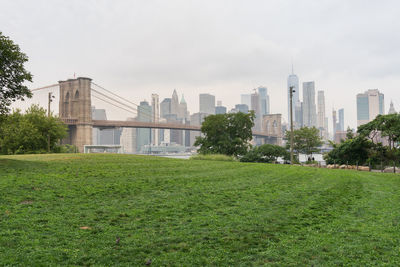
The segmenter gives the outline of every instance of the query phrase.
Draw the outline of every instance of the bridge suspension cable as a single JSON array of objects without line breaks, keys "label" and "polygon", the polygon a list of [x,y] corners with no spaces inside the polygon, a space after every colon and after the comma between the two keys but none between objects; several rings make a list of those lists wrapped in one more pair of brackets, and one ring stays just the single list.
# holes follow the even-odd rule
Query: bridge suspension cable
[{"label": "bridge suspension cable", "polygon": [[135,115],[137,115],[137,113],[133,111],[126,109],[115,104],[111,102],[106,100],[94,95],[92,95],[93,97],[109,104],[121,109],[126,111]]},{"label": "bridge suspension cable", "polygon": [[[101,95],[123,106],[135,111],[137,113],[138,113],[138,109],[126,104],[121,101],[117,100],[114,98],[100,92],[95,89],[91,88],[92,91]],[[104,88],[104,87],[93,82],[91,83],[97,87],[97,88],[101,89],[110,94],[128,103],[137,107],[141,107],[135,103],[124,98],[116,94],[111,91]],[[148,118],[148,119],[152,120],[153,116],[152,113],[145,110],[140,110],[140,114]]]},{"label": "bridge suspension cable", "polygon": [[58,87],[60,85],[58,84],[54,84],[50,85],[38,88],[33,89],[29,90],[32,92],[41,90],[50,88],[54,87]]}]

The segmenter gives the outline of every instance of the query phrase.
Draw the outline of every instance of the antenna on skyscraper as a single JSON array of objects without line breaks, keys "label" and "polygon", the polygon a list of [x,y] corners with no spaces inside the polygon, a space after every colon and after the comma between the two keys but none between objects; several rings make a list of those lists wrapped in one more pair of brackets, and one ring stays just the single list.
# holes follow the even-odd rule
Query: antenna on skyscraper
[{"label": "antenna on skyscraper", "polygon": [[291,64],[292,62],[291,66],[292,64],[292,75],[294,75],[294,71],[293,62],[293,56],[291,59]]}]

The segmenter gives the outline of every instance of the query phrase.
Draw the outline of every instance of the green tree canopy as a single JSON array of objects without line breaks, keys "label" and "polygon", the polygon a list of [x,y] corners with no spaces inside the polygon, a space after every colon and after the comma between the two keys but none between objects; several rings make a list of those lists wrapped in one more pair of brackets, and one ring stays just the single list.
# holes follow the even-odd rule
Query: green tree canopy
[{"label": "green tree canopy", "polygon": [[251,129],[254,125],[254,121],[255,115],[253,111],[247,114],[240,112],[237,113],[221,114],[207,116],[201,126],[201,131],[204,136],[197,137],[194,146],[200,146],[199,152],[203,154],[217,154],[234,155],[234,156],[246,154],[250,146],[249,142],[252,140],[252,131]]},{"label": "green tree canopy", "polygon": [[41,108],[37,105],[33,105],[23,114],[19,109],[10,114],[5,116],[3,122],[0,126],[0,151],[5,154],[24,153],[29,153],[47,150],[47,139],[50,135],[50,147],[53,152],[57,146],[57,142],[61,139],[66,136],[67,128],[63,122],[59,118],[52,115],[48,117],[45,109]]},{"label": "green tree canopy", "polygon": [[20,50],[19,46],[0,32],[0,115],[5,114],[9,112],[9,107],[13,101],[22,100],[26,97],[31,97],[31,93],[24,83],[28,81],[32,82],[32,76],[24,67],[24,63],[28,61],[28,57],[23,53]]},{"label": "green tree canopy", "polygon": [[[322,141],[317,128],[313,127],[303,127],[293,131],[293,149],[296,154],[302,153],[308,155],[312,155],[312,153],[319,151],[318,147],[322,146]],[[286,145],[287,149],[290,149],[290,140],[291,132],[287,130],[285,138],[287,140]]]},{"label": "green tree canopy", "polygon": [[362,136],[356,136],[358,137],[351,138],[341,142],[340,144],[333,144],[333,150],[323,156],[327,164],[350,164],[354,165],[357,164],[362,165],[366,163],[369,157],[371,150],[374,146],[373,143]]},{"label": "green tree canopy", "polygon": [[358,131],[357,131],[360,135],[369,138],[372,142],[377,141],[376,137],[380,136],[384,137],[388,137],[389,145],[389,149],[394,148],[396,143],[400,142],[400,114],[395,113],[395,114],[382,115],[378,115],[375,119],[369,122],[358,127]]}]

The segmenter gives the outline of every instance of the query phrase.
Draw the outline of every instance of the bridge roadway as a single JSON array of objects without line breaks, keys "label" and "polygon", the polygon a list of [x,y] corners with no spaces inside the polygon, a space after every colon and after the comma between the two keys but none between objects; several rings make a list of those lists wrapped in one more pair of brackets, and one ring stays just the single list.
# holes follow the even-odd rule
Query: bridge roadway
[{"label": "bridge roadway", "polygon": [[[156,123],[150,122],[128,121],[106,120],[92,120],[93,127],[100,128],[113,128],[117,127],[140,128],[148,128],[163,129],[184,130],[197,131],[201,131],[201,126],[188,125],[175,123]],[[253,136],[259,137],[270,138],[275,138],[278,136],[268,135],[262,132],[253,131]],[[77,119],[61,119],[68,125],[77,125]]]}]

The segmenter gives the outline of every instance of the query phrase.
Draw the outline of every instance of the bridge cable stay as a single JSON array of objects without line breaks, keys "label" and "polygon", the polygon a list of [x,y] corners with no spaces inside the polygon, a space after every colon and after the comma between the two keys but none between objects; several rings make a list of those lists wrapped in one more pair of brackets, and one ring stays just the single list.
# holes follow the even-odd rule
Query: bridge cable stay
[{"label": "bridge cable stay", "polygon": [[54,87],[58,87],[60,85],[58,84],[51,84],[53,85],[44,86],[39,88],[31,89],[29,90],[32,92],[41,90],[50,88]]},{"label": "bridge cable stay", "polygon": [[[100,89],[101,89],[110,94],[116,97],[117,97],[122,100],[137,107],[139,107],[139,105],[120,96],[116,94],[109,90],[108,90],[101,86],[93,82],[91,83],[96,86]],[[147,112],[143,110],[142,111],[143,114],[147,113],[148,117],[149,118],[151,119],[152,118],[152,114]],[[93,90],[96,90],[92,88],[90,88]],[[115,101],[114,98],[113,100]],[[129,107],[131,108],[130,105]],[[119,103],[121,103],[120,101]]]},{"label": "bridge cable stay", "polygon": [[[116,102],[119,106],[116,107],[122,108],[121,106],[125,107],[124,110],[128,110],[125,108],[128,108],[130,112],[135,114],[136,115],[138,114],[138,110],[117,100],[100,92],[94,89],[92,89],[92,91],[93,93],[101,95],[101,96],[107,98],[110,102],[110,100]],[[151,119],[151,115],[144,113],[143,115],[147,116],[150,120]],[[115,106],[116,106],[115,103],[107,102],[107,103],[111,104]],[[105,102],[106,102],[104,99],[100,99],[102,100]],[[101,98],[97,97],[95,97],[99,99]],[[93,96],[95,96],[94,94]]]},{"label": "bridge cable stay", "polygon": [[[132,114],[138,115],[138,110],[117,100],[116,100],[113,98],[102,93],[101,93],[94,89],[92,89],[92,92],[96,94],[98,94],[107,99],[108,99],[108,101],[107,101],[104,99],[94,95],[93,93],[93,96],[105,102],[117,107],[129,112],[134,113]],[[143,115],[147,116],[147,118],[151,120],[152,116],[149,114],[143,113]],[[109,102],[110,100],[116,102],[117,104],[110,102]],[[121,106],[121,105],[125,107],[124,108],[122,107]],[[129,109],[126,109],[127,108]]]},{"label": "bridge cable stay", "polygon": [[[134,108],[129,105],[126,104],[109,96],[102,93],[92,88],[91,89],[92,91],[101,95],[117,103],[135,111],[136,112],[138,112],[137,108]],[[105,91],[110,93],[110,94],[114,95],[119,98],[129,103],[138,107],[140,107],[140,106],[115,94],[106,89],[95,84],[96,86]],[[148,119],[152,119],[153,116],[152,113],[147,112],[143,110],[141,110],[141,114],[147,117]]]},{"label": "bridge cable stay", "polygon": [[109,101],[103,99],[97,96],[93,95],[91,95],[95,98],[107,103],[123,110],[133,114],[136,115],[137,115],[137,113],[133,111],[126,109],[115,104]]}]

